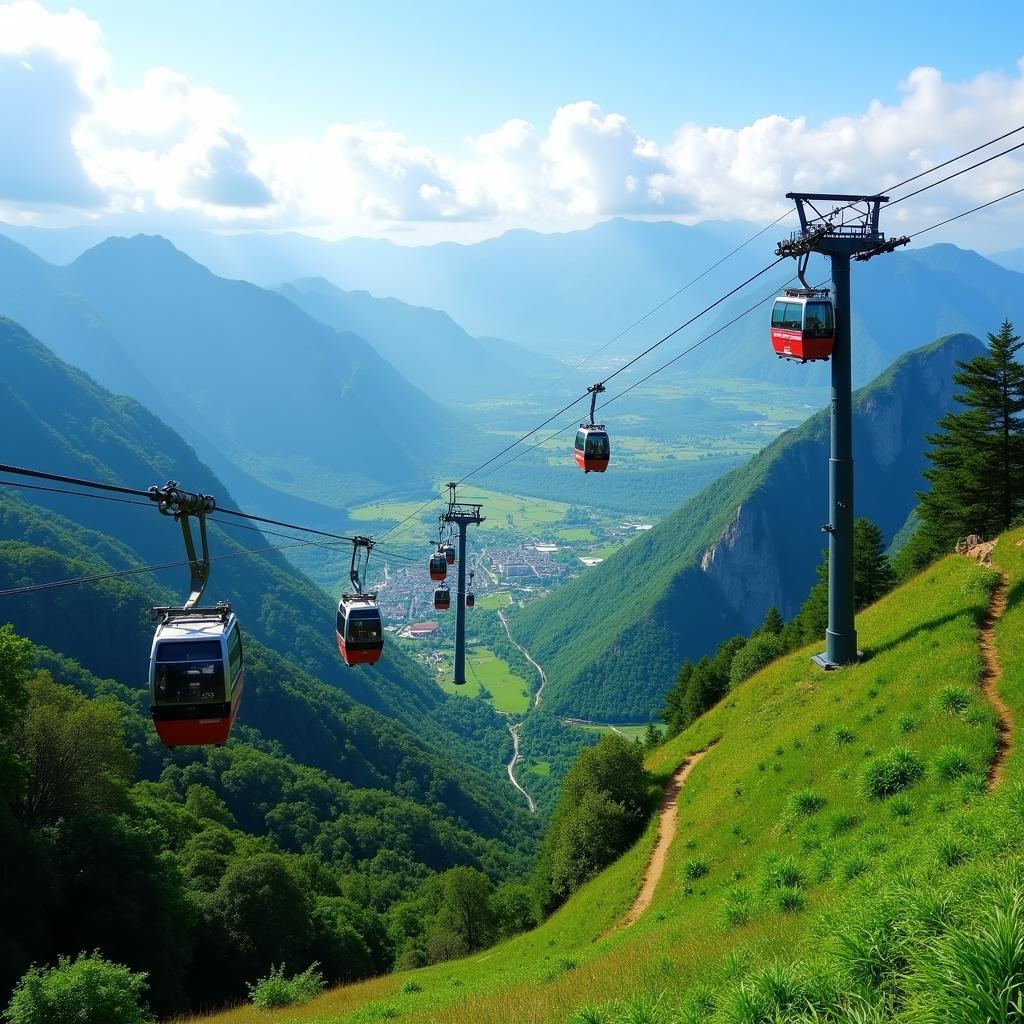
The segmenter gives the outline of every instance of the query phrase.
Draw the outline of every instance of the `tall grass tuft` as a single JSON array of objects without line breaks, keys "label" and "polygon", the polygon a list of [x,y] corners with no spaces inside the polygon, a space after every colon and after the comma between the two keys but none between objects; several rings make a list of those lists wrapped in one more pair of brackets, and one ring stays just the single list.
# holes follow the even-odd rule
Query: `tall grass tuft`
[{"label": "tall grass tuft", "polygon": [[970,754],[961,744],[951,744],[943,747],[938,751],[933,760],[933,766],[939,777],[948,781],[952,781],[972,771],[974,767]]},{"label": "tall grass tuft", "polygon": [[790,814],[809,817],[815,814],[823,808],[827,802],[824,796],[812,789],[807,788],[791,794],[787,802],[787,807]]},{"label": "tall grass tuft", "polygon": [[935,705],[939,710],[949,714],[961,714],[967,710],[973,702],[973,693],[961,685],[949,685],[936,692],[934,699]]},{"label": "tall grass tuft", "polygon": [[885,799],[907,788],[917,782],[924,775],[924,764],[918,755],[906,747],[893,747],[885,754],[874,758],[866,764],[861,774],[861,789],[869,799]]},{"label": "tall grass tuft", "polygon": [[973,926],[953,931],[924,948],[916,980],[921,996],[922,1019],[939,1024],[978,1024],[1019,1020],[1024,1014],[1024,909],[1020,889],[1008,886],[995,893],[992,903],[982,909]]}]

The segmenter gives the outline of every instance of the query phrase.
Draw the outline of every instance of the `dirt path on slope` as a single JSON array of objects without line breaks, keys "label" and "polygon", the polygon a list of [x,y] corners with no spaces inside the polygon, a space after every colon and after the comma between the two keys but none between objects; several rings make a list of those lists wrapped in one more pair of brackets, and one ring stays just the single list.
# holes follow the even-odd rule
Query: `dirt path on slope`
[{"label": "dirt path on slope", "polygon": [[649,907],[664,870],[668,852],[675,835],[679,794],[688,776],[697,763],[710,751],[710,747],[694,754],[677,769],[665,789],[659,818],[658,837],[639,892],[630,909],[618,927],[626,927],[634,923]]},{"label": "dirt path on slope", "polygon": [[1002,672],[996,648],[994,625],[1006,608],[1008,584],[1006,576],[1001,574],[1000,580],[993,593],[979,628],[979,643],[983,661],[983,668],[980,685],[985,696],[997,716],[998,739],[995,756],[988,769],[987,784],[989,790],[995,789],[1002,783],[1004,776],[1004,765],[1010,751],[1015,733],[1015,724],[1013,712],[998,693],[998,685]]}]

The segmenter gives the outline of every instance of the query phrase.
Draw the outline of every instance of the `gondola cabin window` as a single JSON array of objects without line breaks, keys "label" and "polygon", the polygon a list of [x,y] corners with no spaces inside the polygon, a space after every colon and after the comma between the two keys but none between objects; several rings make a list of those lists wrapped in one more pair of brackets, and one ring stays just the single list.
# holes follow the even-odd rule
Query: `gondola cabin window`
[{"label": "gondola cabin window", "polygon": [[348,612],[348,641],[354,643],[374,642],[380,640],[382,636],[382,624],[380,615],[378,610],[354,609]]},{"label": "gondola cabin window", "polygon": [[220,642],[212,640],[162,642],[158,645],[155,670],[156,696],[159,703],[207,703],[224,701],[224,677]]},{"label": "gondola cabin window", "polygon": [[806,307],[804,331],[808,337],[822,337],[831,336],[834,332],[833,308],[831,303],[821,302],[809,302]]},{"label": "gondola cabin window", "polygon": [[231,630],[228,640],[228,653],[229,669],[232,691],[238,683],[241,675],[243,664],[242,643],[239,629],[236,623]]},{"label": "gondola cabin window", "polygon": [[777,301],[773,309],[772,316],[772,326],[778,329],[798,331],[802,331],[802,322],[803,304],[798,302],[791,302]]}]

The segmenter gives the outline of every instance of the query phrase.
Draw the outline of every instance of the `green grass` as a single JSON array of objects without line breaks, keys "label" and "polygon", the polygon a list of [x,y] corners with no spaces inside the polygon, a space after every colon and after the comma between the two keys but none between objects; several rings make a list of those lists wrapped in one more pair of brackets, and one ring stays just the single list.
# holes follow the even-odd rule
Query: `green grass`
[{"label": "green grass", "polygon": [[527,771],[539,777],[545,778],[550,775],[551,767],[550,762],[536,762],[529,765]]},{"label": "green grass", "polygon": [[595,534],[591,529],[584,527],[564,527],[553,531],[558,538],[568,541],[573,541],[592,542],[597,539]]},{"label": "green grass", "polygon": [[494,594],[490,594],[478,597],[476,601],[477,605],[482,608],[488,610],[496,610],[507,606],[512,603],[512,596],[506,592],[499,592]]},{"label": "green grass", "polygon": [[[486,531],[499,531],[509,529],[530,533],[563,521],[570,507],[567,503],[557,501],[512,495],[475,487],[468,487],[459,493],[460,501],[482,504],[485,521],[480,528]],[[351,509],[349,513],[351,519],[360,522],[394,523],[414,515],[422,504],[422,500],[392,501],[364,504]],[[432,507],[423,511],[420,520],[436,524],[436,508]]]},{"label": "green grass", "polygon": [[489,694],[495,710],[517,714],[525,712],[530,702],[529,686],[523,678],[512,671],[506,662],[485,647],[475,646],[466,652],[466,685],[456,687],[449,677],[440,682],[446,693],[475,698],[483,688]]},{"label": "green grass", "polygon": [[[651,907],[631,928],[616,928],[638,889],[657,832],[654,821],[633,849],[576,894],[561,910],[537,929],[465,959],[336,989],[305,1006],[279,1013],[240,1008],[209,1018],[223,1024],[381,1020],[399,1005],[401,1021],[422,1024],[505,1024],[508,1020],[561,1023],[576,1020],[667,1021],[690,1018],[687,1008],[717,1006],[713,1021],[797,1019],[785,1007],[812,1008],[819,1019],[855,1019],[826,1009],[839,985],[906,984],[886,951],[904,932],[887,930],[883,910],[915,936],[940,933],[946,891],[990,906],[991,876],[1024,879],[1024,794],[1022,760],[1015,751],[1007,763],[1007,783],[995,797],[983,796],[970,774],[950,780],[932,766],[938,752],[948,750],[979,766],[992,758],[997,733],[987,705],[979,701],[976,714],[949,713],[935,699],[942,687],[961,686],[976,695],[981,665],[975,625],[988,599],[993,575],[970,561],[950,557],[859,615],[857,629],[868,659],[854,667],[824,674],[808,662],[818,644],[780,659],[742,684],[692,726],[651,754],[647,766],[663,780],[690,754],[711,746],[679,795],[677,833]],[[1001,693],[1020,718],[1024,709],[1024,559],[1019,533],[999,544],[996,558],[1015,576],[1010,608],[996,629],[1005,671]],[[893,761],[903,792],[877,800],[861,788],[864,766],[895,748],[905,748],[925,766],[918,776],[901,753]],[[936,958],[970,954],[941,936],[928,940]],[[912,716],[917,725],[907,733],[897,727],[900,716]],[[855,738],[836,746],[834,734],[849,727]],[[400,995],[410,976],[421,991]],[[930,881],[920,884],[903,883],[914,872]],[[830,975],[815,965],[828,956]],[[864,1021],[892,1019],[881,1011]],[[919,999],[932,998],[923,981]]]}]

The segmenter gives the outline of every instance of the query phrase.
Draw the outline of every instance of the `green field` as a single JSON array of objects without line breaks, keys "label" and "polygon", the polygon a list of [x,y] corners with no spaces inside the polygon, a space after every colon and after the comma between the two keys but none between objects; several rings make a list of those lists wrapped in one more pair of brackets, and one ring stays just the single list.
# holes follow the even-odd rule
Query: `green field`
[{"label": "green field", "polygon": [[548,777],[550,774],[551,766],[549,762],[536,762],[530,765],[526,770],[530,773],[543,778]]},{"label": "green field", "polygon": [[523,678],[512,671],[506,662],[499,658],[486,648],[477,646],[467,650],[466,661],[466,671],[467,681],[465,685],[457,687],[451,681],[451,673],[447,671],[441,684],[446,693],[474,698],[483,688],[489,695],[496,711],[518,714],[526,711],[529,705],[529,686]]},{"label": "green field", "polygon": [[485,595],[477,598],[476,604],[480,607],[489,610],[496,610],[507,606],[512,603],[512,596],[506,592],[497,592],[499,593]]},{"label": "green field", "polygon": [[[647,729],[647,725],[627,724],[584,724],[571,722],[565,722],[572,727],[600,734],[617,733],[630,739],[637,738],[643,739]],[[664,732],[665,726],[661,723],[654,723],[659,732]]]},{"label": "green field", "polygon": [[[459,500],[469,503],[482,503],[485,520],[480,529],[491,531],[513,529],[523,532],[533,532],[539,526],[549,526],[563,521],[570,506],[562,502],[512,495],[475,487],[468,487],[459,493]],[[349,511],[350,518],[358,522],[394,523],[415,515],[423,501],[389,501],[357,506]],[[429,523],[431,530],[435,530],[436,519],[440,502],[425,508],[417,519],[423,524]]]},{"label": "green field", "polygon": [[597,539],[596,535],[591,529],[584,527],[564,527],[554,531],[556,537],[566,541],[573,541],[592,542]]}]

